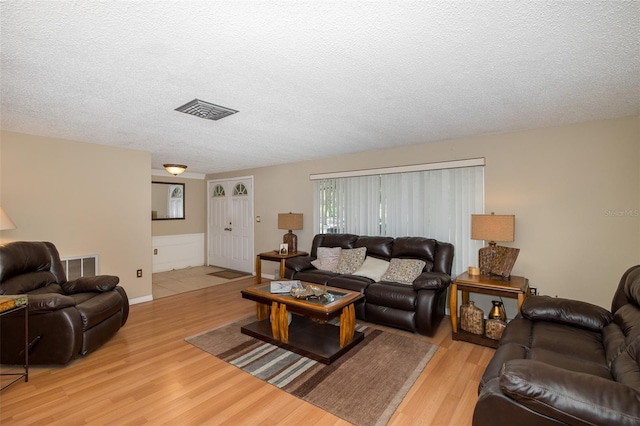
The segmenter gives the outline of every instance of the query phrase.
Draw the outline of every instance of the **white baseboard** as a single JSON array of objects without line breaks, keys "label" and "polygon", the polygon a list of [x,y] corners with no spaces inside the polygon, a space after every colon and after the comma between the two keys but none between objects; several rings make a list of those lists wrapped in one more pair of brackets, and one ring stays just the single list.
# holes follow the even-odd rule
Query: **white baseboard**
[{"label": "white baseboard", "polygon": [[134,305],[136,304],[148,302],[153,300],[153,296],[152,295],[148,295],[146,296],[140,297],[132,299],[129,300],[129,305]]},{"label": "white baseboard", "polygon": [[155,273],[204,265],[205,252],[204,247],[204,233],[188,234],[164,236],[156,236],[152,237],[153,254],[152,255],[152,272]]}]

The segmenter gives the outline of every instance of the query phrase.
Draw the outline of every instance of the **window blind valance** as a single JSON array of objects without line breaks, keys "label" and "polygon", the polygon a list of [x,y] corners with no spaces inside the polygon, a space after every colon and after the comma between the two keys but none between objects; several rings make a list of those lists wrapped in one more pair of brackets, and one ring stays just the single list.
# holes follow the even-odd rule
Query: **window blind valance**
[{"label": "window blind valance", "polygon": [[389,167],[348,171],[335,172],[315,174],[310,174],[310,180],[318,180],[336,178],[355,177],[404,173],[424,171],[450,169],[466,167],[485,166],[485,158],[472,158],[474,159],[455,160],[443,162],[426,163],[411,165]]}]

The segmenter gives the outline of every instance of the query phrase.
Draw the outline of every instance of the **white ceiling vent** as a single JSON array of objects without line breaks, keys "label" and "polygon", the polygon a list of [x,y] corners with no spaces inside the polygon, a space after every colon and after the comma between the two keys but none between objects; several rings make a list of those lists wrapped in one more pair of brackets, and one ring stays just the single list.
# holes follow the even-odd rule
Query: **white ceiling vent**
[{"label": "white ceiling vent", "polygon": [[175,109],[177,111],[196,116],[205,119],[214,120],[218,120],[238,112],[238,111],[197,99],[193,100]]}]

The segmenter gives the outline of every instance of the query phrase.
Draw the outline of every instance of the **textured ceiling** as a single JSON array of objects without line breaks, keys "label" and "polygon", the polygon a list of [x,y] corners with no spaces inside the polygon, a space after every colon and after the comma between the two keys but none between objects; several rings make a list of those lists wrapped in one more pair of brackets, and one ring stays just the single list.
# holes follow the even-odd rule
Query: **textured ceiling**
[{"label": "textured ceiling", "polygon": [[[461,137],[640,114],[640,1],[403,2],[269,1],[4,1],[0,3],[1,129],[150,151],[154,169],[166,163],[187,163],[191,172],[208,173],[271,165],[375,149],[416,144]],[[173,110],[195,98],[240,111],[218,121],[205,120]]]}]

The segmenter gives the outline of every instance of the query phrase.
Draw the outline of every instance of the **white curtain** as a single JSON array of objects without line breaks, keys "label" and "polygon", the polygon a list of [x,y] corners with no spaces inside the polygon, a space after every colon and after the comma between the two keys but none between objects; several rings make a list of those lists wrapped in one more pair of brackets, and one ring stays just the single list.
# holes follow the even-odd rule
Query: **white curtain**
[{"label": "white curtain", "polygon": [[379,176],[363,176],[354,178],[327,179],[316,181],[315,187],[315,212],[317,216],[314,229],[315,233],[351,233],[359,235],[380,235],[380,183]]},{"label": "white curtain", "polygon": [[447,169],[356,177],[321,179],[315,185],[316,219],[314,233],[337,232],[361,235],[406,236],[421,236],[452,243],[455,249],[454,264],[451,272],[456,275],[466,270],[468,266],[476,264],[478,249],[482,247],[482,241],[471,240],[470,223],[471,214],[484,213],[484,166]]}]

